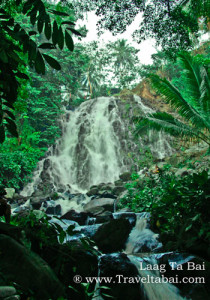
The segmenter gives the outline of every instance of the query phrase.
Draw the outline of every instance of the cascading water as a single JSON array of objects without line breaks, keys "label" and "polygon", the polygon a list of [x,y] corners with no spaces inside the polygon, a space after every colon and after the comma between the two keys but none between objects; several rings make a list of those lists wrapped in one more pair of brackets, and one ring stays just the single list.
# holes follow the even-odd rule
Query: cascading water
[{"label": "cascading water", "polygon": [[[132,108],[129,116],[125,116],[125,108],[126,104],[120,99],[113,97],[100,97],[83,103],[74,111],[66,111],[66,120],[62,122],[63,133],[61,138],[54,147],[49,149],[47,158],[40,162],[39,167],[36,173],[34,182],[28,185],[22,193],[24,195],[31,195],[38,185],[40,191],[40,186],[46,185],[46,180],[50,185],[50,191],[68,190],[75,192],[85,192],[90,186],[102,183],[113,182],[118,179],[120,174],[130,169],[133,163],[128,153],[134,152],[138,153],[138,147],[137,142],[133,140],[132,132],[128,130],[131,123],[129,124],[132,113]],[[163,135],[156,136],[156,141],[152,142],[152,135],[148,137],[151,142],[151,147],[159,158],[170,154],[171,150],[169,146],[164,150],[164,146],[167,142]],[[139,97],[135,95],[129,105],[137,107],[142,114],[147,114],[153,111],[150,108],[144,105]],[[142,139],[139,139],[139,143],[143,145]]]}]

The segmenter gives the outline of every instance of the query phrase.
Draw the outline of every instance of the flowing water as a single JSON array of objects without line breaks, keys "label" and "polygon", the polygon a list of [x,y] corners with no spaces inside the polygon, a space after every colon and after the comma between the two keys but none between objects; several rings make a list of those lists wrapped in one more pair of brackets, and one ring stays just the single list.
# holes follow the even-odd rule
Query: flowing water
[{"label": "flowing water", "polygon": [[[138,141],[134,140],[132,133],[133,125],[130,121],[133,115],[133,110],[137,109],[142,114],[147,114],[153,112],[152,109],[144,105],[139,96],[134,96],[132,103],[128,104],[123,103],[122,100],[112,97],[101,97],[84,102],[74,111],[67,111],[64,120],[62,120],[62,136],[54,147],[49,148],[47,157],[39,163],[39,167],[35,173],[33,182],[26,187],[21,195],[31,195],[40,183],[41,180],[50,182],[50,188],[55,191],[71,189],[71,191],[84,192],[91,186],[103,183],[113,182],[118,179],[120,174],[126,171],[130,171],[134,161],[132,155],[137,157],[139,153],[139,147],[144,147],[144,140],[140,138]],[[166,156],[171,154],[172,150],[167,138],[162,133],[156,134],[151,132],[147,137],[147,143],[155,156],[161,159]],[[126,105],[129,106],[126,113]]]}]

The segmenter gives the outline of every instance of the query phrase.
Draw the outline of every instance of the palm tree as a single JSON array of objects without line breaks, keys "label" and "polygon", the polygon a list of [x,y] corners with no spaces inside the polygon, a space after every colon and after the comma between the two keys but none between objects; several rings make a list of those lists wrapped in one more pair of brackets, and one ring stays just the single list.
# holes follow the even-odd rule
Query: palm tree
[{"label": "palm tree", "polygon": [[[207,66],[196,58],[191,57],[187,52],[185,52],[178,55],[184,74],[186,83],[185,90],[185,96],[173,85],[167,80],[162,78],[152,73],[149,78],[156,91],[162,96],[165,102],[169,103],[176,112],[180,115],[180,119],[175,118],[171,114],[160,112],[153,113],[144,117],[142,117],[137,120],[136,133],[137,135],[150,129],[161,130],[175,136],[180,135],[184,137],[194,137],[198,140],[202,140],[210,146],[209,134],[210,128],[210,121],[209,117],[210,109],[210,85],[209,74]],[[185,97],[187,93],[188,97]]]},{"label": "palm tree", "polygon": [[124,88],[125,86],[124,80],[123,80],[128,73],[132,70],[134,70],[135,66],[137,62],[137,53],[140,51],[129,45],[125,39],[121,39],[107,45],[108,47],[111,51],[111,55],[113,62],[115,74],[118,74],[120,86]]}]

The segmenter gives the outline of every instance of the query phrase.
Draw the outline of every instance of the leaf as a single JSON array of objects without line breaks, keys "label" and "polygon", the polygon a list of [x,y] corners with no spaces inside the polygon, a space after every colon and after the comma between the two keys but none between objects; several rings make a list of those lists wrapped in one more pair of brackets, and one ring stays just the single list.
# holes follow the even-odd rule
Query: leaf
[{"label": "leaf", "polygon": [[73,40],[71,36],[67,31],[66,29],[65,32],[65,41],[67,48],[71,51],[75,50],[74,49],[74,45]]},{"label": "leaf", "polygon": [[37,25],[37,26],[39,33],[42,33],[43,28],[44,24],[43,20],[41,19],[39,19]]},{"label": "leaf", "polygon": [[62,25],[66,24],[67,25],[74,25],[72,26],[76,25],[76,24],[70,21],[65,21],[61,23]]},{"label": "leaf", "polygon": [[53,45],[55,44],[49,43],[42,43],[42,44],[38,46],[38,48],[45,49],[54,49],[57,48]]},{"label": "leaf", "polygon": [[16,0],[16,5],[19,6],[21,4],[22,0]]},{"label": "leaf", "polygon": [[62,28],[60,25],[58,32],[59,32],[58,37],[58,44],[60,49],[62,50],[64,45],[64,35],[62,29]]},{"label": "leaf", "polygon": [[53,26],[52,40],[54,45],[56,45],[58,42],[58,26],[56,21],[54,21]]},{"label": "leaf", "polygon": [[3,143],[5,139],[5,133],[4,126],[2,125],[0,125],[0,143]]},{"label": "leaf", "polygon": [[62,12],[54,10],[48,10],[55,15],[62,16],[69,16],[69,14]]},{"label": "leaf", "polygon": [[8,122],[5,124],[8,130],[13,136],[18,137],[17,127],[14,121],[6,117],[5,120]]},{"label": "leaf", "polygon": [[12,109],[14,109],[14,107],[12,103],[8,102],[3,102],[3,106],[4,105]]},{"label": "leaf", "polygon": [[45,74],[45,64],[42,56],[40,52],[38,50],[37,53],[35,63],[35,68],[37,73],[40,74]]},{"label": "leaf", "polygon": [[45,35],[48,40],[51,38],[52,31],[51,27],[51,23],[49,22],[45,22]]},{"label": "leaf", "polygon": [[3,110],[5,114],[6,113],[11,119],[15,120],[15,117],[12,112],[11,112],[7,110]]},{"label": "leaf", "polygon": [[15,75],[16,76],[22,79],[29,80],[29,77],[24,73],[18,71]]},{"label": "leaf", "polygon": [[4,62],[4,63],[8,63],[8,57],[5,51],[3,49],[0,53],[0,60]]},{"label": "leaf", "polygon": [[72,28],[66,28],[69,30],[73,33],[78,36],[83,36],[80,32]]},{"label": "leaf", "polygon": [[43,55],[48,64],[53,68],[57,70],[61,70],[61,66],[60,65],[55,59],[48,55],[44,54]]}]

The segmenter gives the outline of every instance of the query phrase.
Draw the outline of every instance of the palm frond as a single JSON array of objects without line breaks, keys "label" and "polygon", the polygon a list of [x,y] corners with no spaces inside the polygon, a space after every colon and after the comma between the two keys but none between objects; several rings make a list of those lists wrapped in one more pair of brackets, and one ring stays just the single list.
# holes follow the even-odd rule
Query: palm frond
[{"label": "palm frond", "polygon": [[171,115],[167,113],[163,112],[157,112],[145,117],[139,118],[139,120],[136,120],[136,126],[135,135],[137,136],[141,136],[139,135],[144,134],[150,130],[152,130],[163,131],[173,136],[180,136],[189,138],[191,137],[195,137],[195,138],[204,140],[205,142],[209,144],[209,136],[204,134],[196,128],[186,124],[178,120]]},{"label": "palm frond", "polygon": [[192,106],[185,100],[177,88],[173,85],[166,79],[163,79],[158,76],[159,75],[151,74],[149,77],[151,81],[154,88],[163,96],[164,96],[164,100],[172,106],[178,113],[189,121],[193,124],[196,125],[201,128],[205,128],[206,126],[205,122],[205,118]]},{"label": "palm frond", "polygon": [[183,69],[185,76],[187,85],[186,87],[189,91],[191,95],[191,101],[194,100],[193,103],[193,107],[197,107],[198,100],[200,96],[200,88],[201,80],[200,67],[201,67],[200,63],[187,52],[182,52],[178,54],[178,56],[179,60]]},{"label": "palm frond", "polygon": [[138,135],[143,134],[147,131],[152,129],[155,130],[159,131],[163,131],[170,134],[174,136],[180,136],[178,135],[185,136],[191,136],[191,138],[194,134],[193,131],[191,127],[181,122],[176,119],[171,115],[167,113],[165,113],[157,112],[139,120],[136,127],[135,134]]},{"label": "palm frond", "polygon": [[[207,67],[205,67],[203,66],[200,71],[201,73],[201,77],[202,79],[200,87],[200,93],[201,93],[199,101],[201,109],[202,109],[203,113],[204,113],[207,115],[207,119],[209,119],[210,111],[210,82],[208,74]],[[209,128],[210,130],[210,127],[208,127]]]}]

